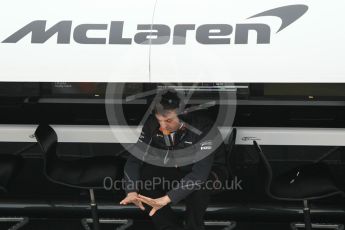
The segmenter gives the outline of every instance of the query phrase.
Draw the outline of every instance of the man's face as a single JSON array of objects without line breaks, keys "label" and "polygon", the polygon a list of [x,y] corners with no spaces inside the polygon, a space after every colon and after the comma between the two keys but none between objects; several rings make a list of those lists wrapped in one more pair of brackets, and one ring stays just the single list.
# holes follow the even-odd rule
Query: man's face
[{"label": "man's face", "polygon": [[177,131],[181,124],[180,121],[176,112],[176,110],[171,110],[169,111],[163,115],[158,113],[155,114],[156,118],[160,125],[160,128],[163,132],[166,131],[172,132]]}]

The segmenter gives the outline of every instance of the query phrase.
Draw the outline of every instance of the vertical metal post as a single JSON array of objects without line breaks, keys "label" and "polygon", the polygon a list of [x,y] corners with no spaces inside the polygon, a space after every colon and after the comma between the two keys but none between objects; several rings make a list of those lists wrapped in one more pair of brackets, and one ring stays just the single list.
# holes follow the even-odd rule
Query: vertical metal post
[{"label": "vertical metal post", "polygon": [[93,222],[93,229],[96,230],[100,230],[100,227],[98,214],[97,205],[96,203],[93,189],[89,189],[90,193],[90,201],[91,201],[90,203],[92,216]]},{"label": "vertical metal post", "polygon": [[307,200],[303,200],[304,207],[303,210],[304,215],[305,229],[308,230],[312,230],[311,218],[309,205]]}]

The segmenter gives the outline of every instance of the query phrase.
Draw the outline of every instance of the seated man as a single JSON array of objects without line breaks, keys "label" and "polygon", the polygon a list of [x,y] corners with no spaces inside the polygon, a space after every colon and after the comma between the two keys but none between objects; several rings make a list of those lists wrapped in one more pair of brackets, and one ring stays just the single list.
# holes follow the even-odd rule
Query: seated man
[{"label": "seated man", "polygon": [[[157,229],[183,229],[170,206],[170,203],[175,204],[184,199],[186,206],[186,227],[190,230],[204,230],[204,216],[209,200],[212,183],[205,187],[207,180],[212,177],[219,179],[219,177],[227,178],[226,159],[225,147],[220,133],[211,120],[202,115],[190,114],[183,114],[184,107],[176,91],[169,91],[164,94],[156,105],[154,112],[145,123],[138,141],[127,161],[124,170],[127,196],[119,203],[125,205],[131,203],[148,212]],[[151,181],[151,186],[147,186],[147,181]],[[143,182],[140,187],[138,181]]]}]

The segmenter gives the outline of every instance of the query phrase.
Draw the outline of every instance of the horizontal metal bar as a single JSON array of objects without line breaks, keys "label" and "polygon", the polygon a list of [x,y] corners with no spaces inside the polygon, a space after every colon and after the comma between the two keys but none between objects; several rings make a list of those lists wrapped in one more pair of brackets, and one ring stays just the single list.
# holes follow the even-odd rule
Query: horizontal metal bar
[{"label": "horizontal metal bar", "polygon": [[235,222],[231,221],[213,221],[207,220],[209,221],[205,221],[204,224],[207,226],[229,226],[233,224]]},{"label": "horizontal metal bar", "polygon": [[26,219],[23,217],[0,217],[0,222],[18,222],[23,221]]},{"label": "horizontal metal bar", "polygon": [[[132,220],[126,219],[99,219],[100,224],[101,223],[108,224],[126,224],[130,222]],[[84,220],[88,223],[92,223],[94,221],[90,218],[88,218]]]},{"label": "horizontal metal bar", "polygon": [[[315,229],[327,229],[342,230],[344,229],[344,225],[343,224],[339,224],[323,223],[312,223],[312,228]],[[303,223],[291,223],[291,228],[295,230],[296,229],[303,228],[303,229],[305,228],[305,224]]]},{"label": "horizontal metal bar", "polygon": [[[106,218],[108,219],[99,219],[99,223],[104,224],[120,224],[122,225],[116,228],[118,230],[124,230],[132,226],[133,224],[133,220],[131,219],[110,219]],[[82,226],[83,226],[85,230],[91,230],[91,229],[88,224],[92,224],[93,223],[93,219],[89,218],[85,218],[81,220]]]},{"label": "horizontal metal bar", "polygon": [[[232,202],[228,204],[223,203],[221,204],[210,204],[207,209],[207,213],[215,213],[219,214],[223,213],[249,213],[256,214],[254,213],[269,214],[301,214],[302,206],[297,204],[293,204],[289,205],[285,202],[281,203],[273,203],[265,202],[267,203],[258,202],[249,204],[236,203]],[[63,201],[50,201],[44,202],[41,200],[24,201],[20,202],[7,200],[9,201],[2,200],[0,203],[0,211],[5,210],[9,211],[13,210],[18,211],[30,211],[30,210],[42,212],[50,212],[48,211],[57,212],[68,213],[69,211],[74,212],[89,212],[90,208],[88,201],[83,202]],[[113,213],[120,212],[126,213],[131,212],[140,212],[140,209],[134,206],[126,206],[115,204],[112,202],[98,202],[98,210],[101,212],[109,212]],[[318,205],[314,204],[311,211],[316,214],[339,215],[345,216],[345,210],[342,204],[328,205]],[[177,212],[181,212],[185,211],[185,207],[182,203],[178,205],[173,205],[172,209]]]}]

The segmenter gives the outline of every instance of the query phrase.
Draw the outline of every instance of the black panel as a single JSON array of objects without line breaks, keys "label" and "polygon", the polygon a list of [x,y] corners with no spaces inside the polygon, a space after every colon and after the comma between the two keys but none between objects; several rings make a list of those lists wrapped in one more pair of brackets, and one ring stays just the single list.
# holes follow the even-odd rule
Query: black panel
[{"label": "black panel", "polygon": [[[237,84],[237,111],[235,121],[235,126],[264,127],[320,127],[345,128],[345,84],[280,84],[256,83],[254,84]],[[54,83],[23,83],[1,82],[0,87],[0,107],[1,111],[0,118],[2,124],[36,124],[40,122],[46,122],[51,124],[106,125],[108,121],[106,114],[105,99],[107,83],[68,83],[64,82]],[[114,86],[123,86],[123,93],[113,92],[111,99],[116,99],[116,105],[123,109],[126,123],[122,125],[137,125],[149,107],[156,90],[168,86],[164,84],[144,83],[110,83]],[[208,101],[219,101],[219,90],[232,84],[206,83],[199,83],[195,86],[199,89],[191,95],[190,106]],[[219,108],[219,104],[208,108],[210,115],[216,118]],[[188,94],[188,87],[196,87],[190,84],[175,84],[175,88],[184,87],[183,93]],[[137,95],[136,100],[126,100],[131,95]]]}]

